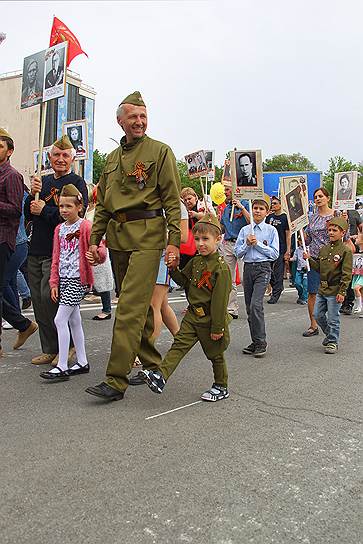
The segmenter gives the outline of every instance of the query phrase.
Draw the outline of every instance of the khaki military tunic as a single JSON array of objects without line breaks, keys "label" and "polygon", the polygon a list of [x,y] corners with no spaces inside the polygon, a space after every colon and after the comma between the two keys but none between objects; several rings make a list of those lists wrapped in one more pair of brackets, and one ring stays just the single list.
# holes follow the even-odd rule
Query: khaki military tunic
[{"label": "khaki military tunic", "polygon": [[320,286],[318,292],[324,296],[335,296],[338,294],[345,296],[348,287],[351,281],[352,275],[352,251],[340,240],[328,243],[321,248],[317,259],[309,258],[309,262],[312,269],[316,270],[320,275]]},{"label": "khaki military tunic", "polygon": [[[170,148],[165,144],[145,136],[128,145],[123,137],[120,147],[109,155],[98,186],[97,202],[90,243],[98,245],[105,233],[108,247],[112,250],[113,264],[120,293],[115,318],[111,351],[106,373],[106,384],[123,392],[128,386],[128,375],[137,354],[146,369],[157,370],[162,358],[154,345],[153,333],[154,329],[153,313],[150,303],[157,276],[162,250],[166,246],[168,229],[168,243],[180,247],[180,181],[174,156]],[[163,209],[165,215],[128,221],[125,214],[134,215],[141,210],[149,212]]]},{"label": "khaki military tunic", "polygon": [[[165,379],[169,378],[188,351],[199,341],[207,358],[212,362],[215,383],[227,388],[228,376],[227,369],[223,354],[230,342],[228,326],[231,319],[227,312],[227,308],[232,284],[230,269],[218,252],[205,257],[197,255],[181,270],[172,271],[171,275],[174,281],[185,288],[189,305],[186,313],[182,321],[180,329],[171,348],[167,354],[159,369],[162,373]],[[210,338],[211,333],[217,334],[223,333],[222,339],[215,341]]]}]

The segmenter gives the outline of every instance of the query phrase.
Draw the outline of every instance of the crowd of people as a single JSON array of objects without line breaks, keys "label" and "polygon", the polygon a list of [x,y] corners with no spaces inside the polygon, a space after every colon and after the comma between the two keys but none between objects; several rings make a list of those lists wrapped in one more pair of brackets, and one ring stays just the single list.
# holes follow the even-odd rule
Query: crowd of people
[{"label": "crowd of people", "polygon": [[[208,200],[201,202],[192,187],[181,188],[175,158],[170,147],[147,136],[147,109],[139,92],[135,92],[123,99],[116,112],[117,121],[125,134],[118,148],[109,155],[97,187],[89,191],[83,178],[71,170],[76,153],[67,135],[54,142],[48,155],[54,173],[42,177],[34,176],[28,190],[22,177],[10,164],[15,142],[6,130],[0,128],[0,324],[5,322],[18,331],[13,348],[18,349],[38,330],[41,350],[30,362],[34,365],[48,365],[50,369],[40,372],[41,379],[61,382],[90,371],[81,319],[80,303],[91,289],[102,297],[102,311],[92,319],[99,321],[111,319],[111,296],[114,286],[118,299],[105,381],[86,389],[87,393],[106,400],[122,400],[128,386],[146,384],[159,395],[181,360],[198,341],[212,365],[213,383],[202,395],[203,400],[213,402],[228,398],[228,372],[224,354],[229,344],[229,322],[239,318],[237,284],[242,282],[251,342],[241,350],[245,355],[263,358],[268,348],[264,311],[264,297],[268,294],[267,304],[278,304],[284,291],[284,279],[289,273],[291,286],[297,287],[297,304],[306,305],[310,324],[302,334],[306,338],[318,335],[322,330],[324,351],[328,354],[336,353],[339,345],[340,313],[362,315],[363,269],[353,257],[363,253],[363,221],[358,209],[336,214],[329,205],[330,197],[325,188],[318,188],[314,193],[315,210],[304,233],[304,240],[290,232],[288,220],[277,197],[253,200],[250,217],[248,202],[234,198],[231,182],[225,181],[225,203],[215,209]],[[168,301],[168,292],[176,286],[184,290],[188,304],[180,325]],[[172,336],[173,344],[163,360],[155,345],[164,322]],[[31,303],[33,307],[34,322],[21,314]],[[134,377],[129,375],[134,366],[143,366]]]}]

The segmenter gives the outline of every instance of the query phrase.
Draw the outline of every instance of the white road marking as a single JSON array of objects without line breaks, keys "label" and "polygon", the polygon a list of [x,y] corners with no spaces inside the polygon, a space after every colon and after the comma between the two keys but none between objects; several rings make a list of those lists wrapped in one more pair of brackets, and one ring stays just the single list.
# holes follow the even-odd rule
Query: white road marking
[{"label": "white road marking", "polygon": [[145,418],[145,420],[148,420],[156,418],[173,412],[189,407],[203,402],[200,400],[180,407],[174,408],[176,409],[169,410],[165,412],[151,416]]}]

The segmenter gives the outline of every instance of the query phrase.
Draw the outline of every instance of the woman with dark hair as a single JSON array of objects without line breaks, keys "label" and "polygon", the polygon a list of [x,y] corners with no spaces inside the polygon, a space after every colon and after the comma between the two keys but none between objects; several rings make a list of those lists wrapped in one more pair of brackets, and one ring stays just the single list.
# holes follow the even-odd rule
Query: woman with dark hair
[{"label": "woman with dark hair", "polygon": [[[319,188],[314,191],[313,198],[317,210],[310,218],[309,223],[305,231],[305,239],[306,243],[309,247],[310,256],[316,259],[321,248],[329,242],[329,237],[327,227],[328,221],[334,217],[334,213],[333,209],[329,207],[330,196],[328,192],[325,188]],[[308,304],[308,309],[310,321],[310,326],[303,334],[304,337],[311,337],[319,334],[318,325],[313,315],[316,298],[320,283],[320,276],[318,272],[311,270],[307,274]]]}]

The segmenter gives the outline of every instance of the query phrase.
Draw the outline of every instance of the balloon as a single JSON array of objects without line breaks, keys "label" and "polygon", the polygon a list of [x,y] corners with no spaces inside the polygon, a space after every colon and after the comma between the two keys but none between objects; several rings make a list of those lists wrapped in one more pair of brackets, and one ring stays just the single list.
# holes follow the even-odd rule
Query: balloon
[{"label": "balloon", "polygon": [[271,205],[271,199],[269,195],[265,193],[264,192],[263,198],[267,203],[270,208]]},{"label": "balloon", "polygon": [[210,195],[212,199],[215,204],[219,205],[225,201],[224,185],[222,183],[218,182],[212,185],[210,191]]}]

